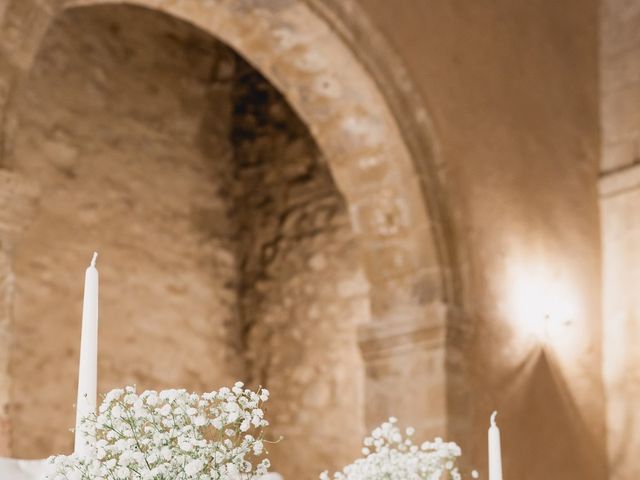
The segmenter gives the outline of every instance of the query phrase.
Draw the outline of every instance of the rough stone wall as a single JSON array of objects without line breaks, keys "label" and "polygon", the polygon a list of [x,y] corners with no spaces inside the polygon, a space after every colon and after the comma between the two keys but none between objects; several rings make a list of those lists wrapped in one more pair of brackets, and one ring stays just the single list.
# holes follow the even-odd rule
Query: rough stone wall
[{"label": "rough stone wall", "polygon": [[268,386],[273,395],[269,414],[272,422],[271,435],[284,437],[282,443],[269,448],[274,468],[289,478],[312,478],[325,469],[339,468],[357,456],[364,428],[363,367],[357,344],[356,327],[369,319],[368,284],[360,267],[355,243],[343,199],[337,193],[325,161],[306,129],[280,95],[260,74],[238,59],[233,94],[234,113],[232,134],[236,173],[236,201],[240,231],[242,267],[241,302],[250,373],[253,383]]},{"label": "rough stone wall", "polygon": [[[10,247],[7,241],[3,239],[0,252],[0,338],[4,345],[9,345],[12,332],[12,311],[11,307],[12,303],[14,279],[10,261]],[[10,400],[11,376],[9,372],[10,350],[6,347],[0,355],[0,392],[3,392],[0,396],[0,456],[9,456],[11,452],[10,445],[11,428],[10,415]]]},{"label": "rough stone wall", "polygon": [[36,206],[38,193],[35,185],[24,181],[23,177],[3,169],[0,173],[0,456],[11,456],[11,394],[12,378],[10,370],[11,352],[12,341],[14,336],[14,317],[15,275],[13,261],[14,248],[24,228],[29,222]]},{"label": "rough stone wall", "polygon": [[274,468],[292,478],[312,478],[325,469],[337,469],[357,456],[364,425],[363,367],[357,343],[356,327],[369,319],[368,289],[343,198],[337,191],[324,158],[306,128],[279,93],[264,78],[226,46],[174,19],[140,8],[111,6],[72,10],[59,17],[49,31],[19,97],[7,167],[39,183],[43,204],[15,251],[15,343],[11,353],[11,386],[12,455],[36,457],[69,450],[78,355],[82,276],[92,250],[98,248],[101,278],[100,391],[130,382],[142,389],[180,386],[205,391],[239,378],[268,387],[273,393],[269,415],[272,420],[271,436],[285,439],[270,449]]},{"label": "rough stone wall", "polygon": [[100,252],[98,266],[101,277],[99,389],[102,393],[118,385],[136,383],[140,389],[180,386],[199,391],[208,390],[242,377],[242,361],[238,354],[238,280],[231,206],[224,192],[224,180],[231,161],[229,96],[221,95],[212,76],[219,65],[219,43],[185,24],[150,11],[130,8],[98,8],[67,12],[58,18],[48,33],[21,96],[9,164],[12,169],[37,182],[41,189],[41,208],[15,250],[15,302],[14,345],[11,353],[13,456],[40,457],[69,450],[73,438],[67,431],[73,424],[80,328],[83,273],[94,249]]},{"label": "rough stone wall", "polygon": [[602,4],[601,19],[601,124],[603,137],[600,192],[601,198],[603,251],[604,374],[607,399],[607,428],[611,479],[630,480],[640,477],[640,463],[636,454],[640,449],[640,354],[640,299],[638,292],[640,277],[640,164],[640,3],[631,1],[607,0]]}]

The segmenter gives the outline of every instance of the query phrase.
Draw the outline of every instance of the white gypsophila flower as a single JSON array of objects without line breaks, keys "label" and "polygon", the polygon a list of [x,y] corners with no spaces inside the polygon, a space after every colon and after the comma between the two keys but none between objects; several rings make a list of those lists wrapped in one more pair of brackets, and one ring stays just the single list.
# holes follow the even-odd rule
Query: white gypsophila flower
[{"label": "white gypsophila flower", "polygon": [[[404,438],[401,431],[396,425],[397,420],[394,416],[387,421],[373,430],[370,435],[364,439],[362,453],[364,457],[345,467],[341,472],[336,472],[331,478],[326,471],[320,475],[320,480],[437,480],[443,478],[449,478],[453,480],[461,480],[461,476],[455,464],[456,459],[461,455],[461,451],[457,444],[450,442],[444,442],[438,438],[431,442],[424,442],[419,446],[414,444],[410,438]],[[415,430],[411,426],[405,430],[408,437],[414,434]]]},{"label": "white gypsophila flower", "polygon": [[138,394],[134,386],[113,390],[105,396],[97,414],[82,419],[81,427],[86,436],[93,439],[89,452],[83,455],[59,456],[49,458],[52,468],[45,478],[54,480],[251,480],[268,472],[269,464],[268,459],[260,459],[264,452],[263,430],[268,424],[260,407],[269,398],[266,390],[260,388],[257,392],[244,388],[244,384],[237,382],[233,387],[198,395],[181,390],[147,391]]}]

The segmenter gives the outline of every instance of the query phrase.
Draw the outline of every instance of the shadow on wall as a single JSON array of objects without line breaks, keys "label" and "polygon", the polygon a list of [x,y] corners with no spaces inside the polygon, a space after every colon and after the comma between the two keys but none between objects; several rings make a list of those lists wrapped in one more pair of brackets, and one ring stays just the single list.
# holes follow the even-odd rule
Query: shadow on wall
[{"label": "shadow on wall", "polygon": [[[558,365],[551,352],[542,347],[534,351],[506,378],[497,386],[497,390],[506,394],[499,402],[505,407],[501,411],[501,423],[505,477],[521,479],[566,479],[605,478],[602,459],[598,457],[598,443],[593,439],[586,426],[588,419],[582,417],[571,395]],[[516,452],[529,452],[529,462],[509,462],[510,458],[515,457]]]}]

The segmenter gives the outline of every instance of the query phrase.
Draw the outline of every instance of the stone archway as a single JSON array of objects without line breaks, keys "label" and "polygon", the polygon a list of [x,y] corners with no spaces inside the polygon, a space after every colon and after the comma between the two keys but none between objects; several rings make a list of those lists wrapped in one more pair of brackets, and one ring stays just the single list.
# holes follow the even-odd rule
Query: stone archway
[{"label": "stone archway", "polygon": [[325,160],[306,128],[271,84],[227,46],[190,24],[161,12],[131,5],[100,5],[63,10],[51,25],[15,104],[16,127],[6,165],[40,186],[43,203],[12,254],[15,279],[13,342],[10,356],[12,444],[16,456],[37,457],[68,449],[78,345],[77,277],[92,247],[101,251],[100,392],[131,383],[144,390],[181,387],[202,392],[241,380],[270,388],[273,397],[268,408],[272,437],[282,436],[288,440],[269,449],[274,468],[292,477],[307,476],[349,461],[356,454],[363,432],[363,369],[357,343],[356,324],[368,322],[367,283],[360,266],[344,200],[335,187]]},{"label": "stone archway", "polygon": [[[231,46],[252,64],[280,90],[308,127],[328,161],[333,176],[348,205],[352,226],[357,236],[370,287],[372,323],[361,330],[361,344],[366,362],[367,424],[374,423],[395,412],[406,412],[407,419],[426,434],[441,433],[447,428],[448,395],[446,370],[446,324],[449,313],[447,302],[453,299],[444,269],[448,263],[434,237],[438,230],[426,204],[421,176],[396,121],[376,83],[347,45],[307,3],[298,1],[264,1],[222,2],[137,0],[129,3],[159,10],[192,23]],[[13,2],[5,10],[5,33],[11,46],[2,59],[14,74],[0,89],[0,101],[11,103],[11,95],[29,65],[50,20],[59,9],[122,2],[114,0],[76,0],[49,3]],[[404,389],[408,393],[399,399],[396,392]],[[12,126],[8,124],[6,140],[10,140]]]}]

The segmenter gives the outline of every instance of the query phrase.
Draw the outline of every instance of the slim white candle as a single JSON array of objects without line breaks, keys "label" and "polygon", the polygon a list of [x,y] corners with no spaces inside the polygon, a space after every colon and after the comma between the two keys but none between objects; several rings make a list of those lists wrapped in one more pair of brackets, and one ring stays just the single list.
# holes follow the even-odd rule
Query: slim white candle
[{"label": "slim white candle", "polygon": [[89,442],[82,433],[80,427],[80,423],[82,418],[95,413],[96,409],[97,383],[97,359],[98,337],[98,291],[99,281],[98,272],[95,266],[97,255],[94,251],[90,266],[86,269],[83,305],[81,342],[76,411],[76,419],[74,452],[79,455],[85,454]]},{"label": "slim white candle", "polygon": [[502,480],[502,467],[501,452],[500,431],[495,420],[498,411],[494,411],[491,416],[490,421],[490,427],[488,431],[488,444],[489,466],[489,480]]}]

